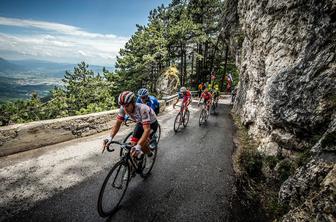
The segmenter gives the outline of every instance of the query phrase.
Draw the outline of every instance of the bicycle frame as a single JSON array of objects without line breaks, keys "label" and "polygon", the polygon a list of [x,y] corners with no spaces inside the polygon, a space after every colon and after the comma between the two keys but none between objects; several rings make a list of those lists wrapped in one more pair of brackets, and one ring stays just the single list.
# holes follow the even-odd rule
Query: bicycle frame
[{"label": "bicycle frame", "polygon": [[[138,165],[131,156],[130,153],[130,151],[132,147],[132,145],[128,143],[121,143],[117,141],[111,141],[111,144],[116,144],[120,145],[120,149],[122,149],[126,151],[127,152],[122,152],[122,155],[120,159],[122,161],[128,162],[128,160],[131,164],[133,168],[134,167],[136,171],[139,171],[139,169]],[[111,147],[107,147],[107,150],[110,152],[112,152],[116,150],[109,148]]]},{"label": "bicycle frame", "polygon": [[183,104],[179,105],[175,105],[181,108],[180,109],[179,111],[182,115],[185,110],[185,105]]},{"label": "bicycle frame", "polygon": [[200,103],[203,111],[203,109],[207,111],[208,111],[207,106],[208,105],[204,102]]},{"label": "bicycle frame", "polygon": [[[212,101],[209,105],[209,109],[208,110],[208,105],[203,98],[201,103],[200,101],[201,106],[202,104],[202,109],[204,109],[208,112],[210,112],[211,107],[212,103]],[[213,99],[214,98],[210,99],[213,100]]]}]

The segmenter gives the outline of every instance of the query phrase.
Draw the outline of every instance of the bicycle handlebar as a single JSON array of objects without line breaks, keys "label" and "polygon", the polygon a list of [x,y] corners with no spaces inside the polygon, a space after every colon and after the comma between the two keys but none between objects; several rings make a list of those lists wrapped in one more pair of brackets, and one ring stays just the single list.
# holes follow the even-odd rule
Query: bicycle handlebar
[{"label": "bicycle handlebar", "polygon": [[107,146],[107,151],[112,152],[116,150],[110,147],[112,144],[116,144],[122,146],[120,147],[128,149],[132,148],[132,145],[128,143],[122,143],[118,141],[111,141],[108,147]]}]

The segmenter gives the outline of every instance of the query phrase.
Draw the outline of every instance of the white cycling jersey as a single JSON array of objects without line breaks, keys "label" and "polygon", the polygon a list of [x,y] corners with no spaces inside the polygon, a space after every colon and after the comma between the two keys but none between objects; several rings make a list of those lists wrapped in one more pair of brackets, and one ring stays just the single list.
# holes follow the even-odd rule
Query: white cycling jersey
[{"label": "white cycling jersey", "polygon": [[[135,103],[135,109],[133,113],[127,113],[131,119],[138,123],[145,125],[151,124],[158,120],[154,111],[154,110],[145,104],[139,103]],[[124,121],[126,113],[123,107],[121,106],[118,113],[117,118],[119,120]]]}]

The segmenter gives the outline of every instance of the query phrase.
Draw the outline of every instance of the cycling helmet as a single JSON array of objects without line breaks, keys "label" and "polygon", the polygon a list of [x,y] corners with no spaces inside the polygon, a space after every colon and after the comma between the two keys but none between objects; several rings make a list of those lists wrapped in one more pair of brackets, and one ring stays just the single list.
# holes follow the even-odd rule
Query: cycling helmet
[{"label": "cycling helmet", "polygon": [[142,88],[138,91],[138,95],[139,97],[148,96],[148,90],[146,88]]},{"label": "cycling helmet", "polygon": [[186,87],[181,87],[180,90],[181,94],[182,93],[186,92]]},{"label": "cycling helmet", "polygon": [[127,91],[122,92],[119,96],[118,99],[119,106],[120,105],[126,105],[130,103],[135,102],[135,96],[133,92]]}]

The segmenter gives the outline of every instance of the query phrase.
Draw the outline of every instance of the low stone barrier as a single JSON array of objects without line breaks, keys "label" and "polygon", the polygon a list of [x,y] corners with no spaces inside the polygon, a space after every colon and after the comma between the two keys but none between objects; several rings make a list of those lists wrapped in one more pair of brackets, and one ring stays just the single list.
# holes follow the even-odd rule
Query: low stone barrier
[{"label": "low stone barrier", "polygon": [[[118,111],[118,109],[114,110],[84,115],[67,117],[49,120],[38,121],[22,124],[17,124],[8,126],[0,127],[0,156],[4,156],[49,145],[55,144],[90,135],[110,129],[114,122]],[[165,108],[173,103],[178,95],[175,95],[170,98],[167,97],[160,101],[160,112],[164,112]]]},{"label": "low stone barrier", "polygon": [[118,110],[114,110],[103,112],[55,119],[39,121],[23,124],[17,124],[0,128],[0,156],[3,156],[48,145],[54,144],[85,136],[91,135],[105,130],[109,129],[113,123]]}]

